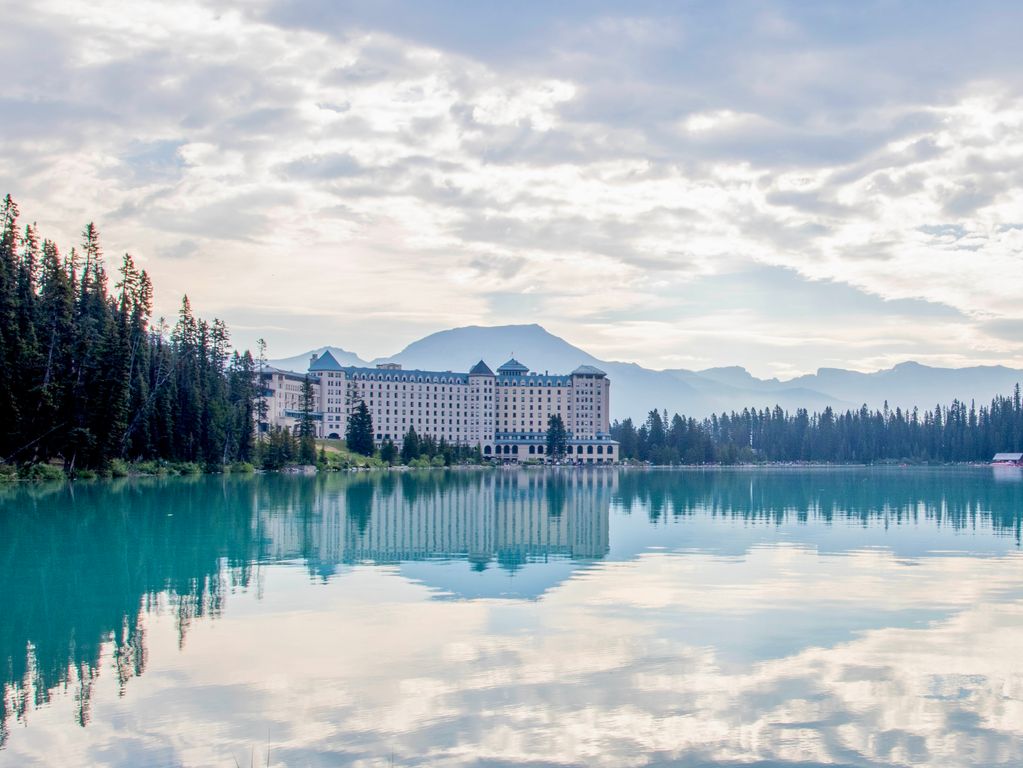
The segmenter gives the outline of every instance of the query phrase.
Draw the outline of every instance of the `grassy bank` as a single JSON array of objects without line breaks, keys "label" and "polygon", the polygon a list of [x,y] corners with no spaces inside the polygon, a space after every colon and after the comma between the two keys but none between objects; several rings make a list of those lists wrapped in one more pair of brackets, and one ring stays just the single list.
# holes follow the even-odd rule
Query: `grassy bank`
[{"label": "grassy bank", "polygon": [[[21,482],[48,482],[72,480],[78,481],[111,478],[167,476],[195,476],[205,474],[251,474],[268,471],[286,473],[304,469],[303,465],[294,462],[275,469],[261,469],[247,462],[238,462],[223,466],[208,466],[193,462],[173,462],[158,460],[128,462],[117,459],[102,469],[81,468],[67,473],[62,465],[41,463],[21,465],[0,464],[0,485]],[[386,463],[378,456],[364,456],[348,450],[342,441],[319,441],[317,447],[316,470],[322,472],[381,470],[404,467],[415,468],[442,468],[446,465],[442,457],[414,459],[406,465]]]},{"label": "grassy bank", "polygon": [[122,460],[113,460],[107,467],[100,469],[83,468],[67,472],[61,465],[40,463],[16,466],[8,464],[0,465],[0,484],[24,481],[35,482],[74,480],[90,480],[100,478],[119,478],[137,476],[193,476],[207,473],[228,474],[250,474],[256,471],[252,464],[240,462],[211,470],[195,462],[144,461],[140,462],[126,462]]}]

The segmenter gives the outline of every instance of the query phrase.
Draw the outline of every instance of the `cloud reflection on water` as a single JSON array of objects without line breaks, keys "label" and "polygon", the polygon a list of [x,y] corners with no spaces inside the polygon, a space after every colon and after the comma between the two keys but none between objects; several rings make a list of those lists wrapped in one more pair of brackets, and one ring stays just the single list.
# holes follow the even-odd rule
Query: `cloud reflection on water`
[{"label": "cloud reflection on water", "polygon": [[[437,599],[428,572],[460,563],[422,561],[414,580],[397,564],[342,564],[326,580],[318,575],[329,558],[308,549],[326,519],[320,512],[305,516],[280,505],[255,527],[265,539],[275,517],[306,530],[306,556],[259,569],[257,586],[232,593],[216,620],[194,620],[179,653],[180,628],[167,608],[143,613],[149,668],[118,698],[114,677],[99,675],[88,728],[69,730],[71,696],[30,713],[28,727],[14,731],[0,764],[234,764],[271,738],[273,762],[283,765],[390,765],[449,765],[691,765],[736,763],[874,765],[1011,765],[1023,762],[1023,672],[1017,658],[1023,615],[1023,557],[1008,541],[991,537],[990,514],[981,509],[972,528],[940,526],[931,515],[900,523],[933,542],[931,553],[908,555],[897,548],[858,545],[833,553],[820,544],[824,521],[751,526],[750,517],[719,515],[711,523],[722,540],[754,538],[731,553],[700,528],[710,521],[708,508],[674,518],[675,530],[654,524],[645,501],[622,506],[619,484],[570,485],[568,492],[609,518],[610,559],[592,560],[535,596]],[[955,507],[939,479],[918,495],[921,506]],[[704,501],[738,494],[725,476],[704,487]],[[384,518],[376,506],[362,529],[340,527],[370,542]],[[839,520],[827,535],[857,543],[856,520]],[[526,503],[545,498],[543,483],[503,496]],[[440,487],[405,501],[426,507],[452,492]],[[876,481],[877,499],[898,496],[900,478]],[[502,570],[510,581],[546,563],[526,557],[520,570]],[[620,560],[618,546],[634,537],[646,546]],[[989,491],[987,475],[966,496],[975,502]],[[816,474],[810,485],[835,488],[836,479]],[[795,501],[790,488],[769,504]],[[328,485],[308,498],[334,497]],[[474,577],[468,562],[461,561],[466,582]],[[112,664],[108,642],[100,666]],[[772,482],[756,475],[761,490]],[[671,482],[690,482],[681,472]]]}]

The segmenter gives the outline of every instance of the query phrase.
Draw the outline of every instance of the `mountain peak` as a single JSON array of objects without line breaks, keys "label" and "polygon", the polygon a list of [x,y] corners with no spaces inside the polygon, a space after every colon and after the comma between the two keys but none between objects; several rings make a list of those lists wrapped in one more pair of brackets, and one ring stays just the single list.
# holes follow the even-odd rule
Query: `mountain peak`
[{"label": "mountain peak", "polygon": [[531,371],[566,374],[582,365],[606,371],[612,387],[611,418],[643,418],[651,409],[664,409],[697,418],[747,407],[771,407],[777,404],[790,411],[800,407],[818,411],[828,406],[843,411],[864,404],[878,409],[886,400],[891,407],[932,407],[936,403],[988,401],[995,395],[1011,393],[1017,381],[1023,381],[1023,372],[1002,366],[978,366],[956,369],[933,367],[911,360],[871,373],[824,367],[813,373],[783,381],[757,378],[740,365],[714,367],[701,371],[654,371],[633,363],[600,360],[535,323],[491,326],[471,325],[439,331],[414,342],[394,356],[367,362],[340,347],[324,347],[284,360],[271,362],[278,367],[301,372],[308,370],[312,353],[319,358],[327,351],[342,366],[369,366],[375,363],[394,362],[406,367],[433,370],[493,370],[512,357]]},{"label": "mountain peak", "polygon": [[729,386],[745,386],[757,380],[742,366],[734,365],[732,366],[722,366],[705,369],[697,372],[698,375]]},{"label": "mountain peak", "polygon": [[748,377],[752,378],[752,375],[745,367],[736,365],[730,366],[717,366],[698,371],[701,374],[719,374],[724,375]]},{"label": "mountain peak", "polygon": [[520,361],[525,370],[560,372],[567,372],[583,364],[598,364],[597,359],[534,323],[493,326],[470,325],[436,332],[410,344],[397,354],[385,359],[409,367],[429,369],[468,369],[475,361],[484,360],[493,370],[510,358]]},{"label": "mountain peak", "polygon": [[368,365],[368,363],[357,355],[338,346],[321,346],[307,352],[287,358],[268,361],[270,365],[281,369],[303,373],[308,370],[313,358],[321,359],[328,354],[332,360],[340,366],[355,366],[359,367]]}]

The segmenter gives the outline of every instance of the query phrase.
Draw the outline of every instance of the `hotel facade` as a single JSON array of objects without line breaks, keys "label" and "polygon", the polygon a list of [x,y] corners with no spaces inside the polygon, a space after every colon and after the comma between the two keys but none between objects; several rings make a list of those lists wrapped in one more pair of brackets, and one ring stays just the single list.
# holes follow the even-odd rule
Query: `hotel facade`
[{"label": "hotel facade", "polygon": [[302,414],[302,390],[307,377],[311,384],[317,438],[344,438],[349,414],[362,402],[367,406],[372,418],[374,439],[378,447],[388,440],[400,447],[404,437],[413,427],[418,435],[479,449],[484,458],[515,463],[529,460],[546,461],[546,431],[549,417],[559,415],[569,435],[565,461],[582,464],[611,464],[619,459],[619,446],[609,435],[610,382],[603,371],[585,364],[566,374],[535,373],[513,358],[493,372],[482,360],[466,372],[407,370],[396,364],[383,364],[373,368],[341,366],[329,350],[311,359],[307,374],[268,368],[262,373],[268,425],[295,428]]}]

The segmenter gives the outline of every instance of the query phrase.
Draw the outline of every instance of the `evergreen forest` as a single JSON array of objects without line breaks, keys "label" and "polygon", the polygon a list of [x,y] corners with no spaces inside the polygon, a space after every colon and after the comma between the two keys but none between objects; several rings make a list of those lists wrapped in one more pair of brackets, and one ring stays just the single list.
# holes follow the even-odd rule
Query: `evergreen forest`
[{"label": "evergreen forest", "polygon": [[1019,384],[1009,396],[996,396],[989,405],[979,407],[956,400],[949,406],[936,405],[933,410],[889,408],[887,402],[881,410],[869,410],[867,406],[839,413],[828,407],[816,414],[800,408],[793,415],[776,406],[772,409],[749,408],[700,420],[675,414],[669,421],[666,411],[652,410],[638,429],[630,418],[612,423],[611,435],[621,443],[621,457],[660,464],[690,464],[756,462],[878,463],[883,462],[964,462],[987,461],[997,452],[1023,450],[1023,409]]},{"label": "evergreen forest", "polygon": [[0,415],[0,463],[37,466],[59,461],[67,472],[105,468],[115,461],[163,460],[192,463],[206,469],[252,460],[254,449],[254,409],[258,395],[255,363],[250,353],[231,352],[225,323],[196,318],[186,296],[173,326],[152,321],[153,286],[148,275],[125,253],[112,276],[108,272],[96,227],[90,223],[82,232],[80,245],[63,254],[54,241],[42,238],[33,224],[20,225],[18,206],[8,194],[0,204]]}]

